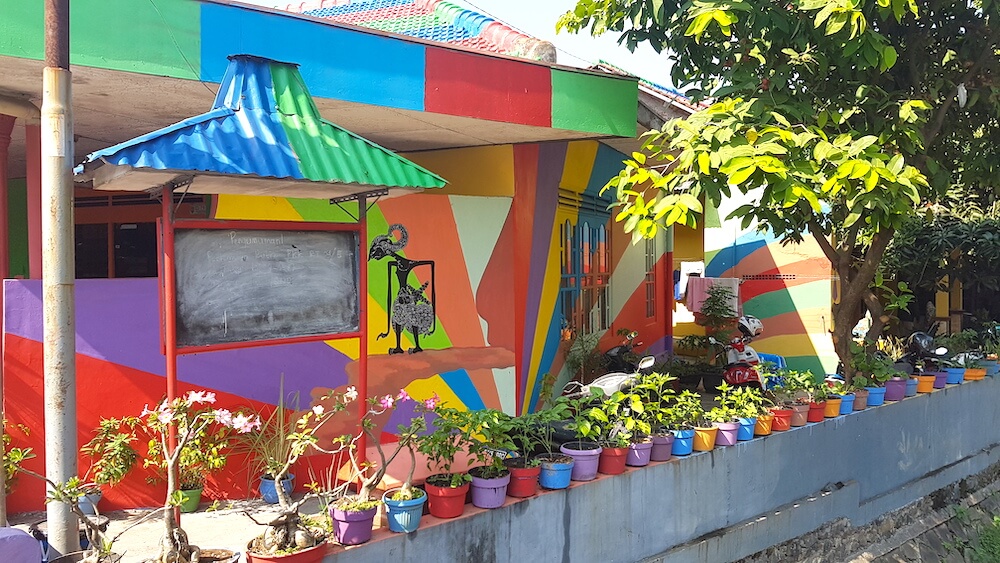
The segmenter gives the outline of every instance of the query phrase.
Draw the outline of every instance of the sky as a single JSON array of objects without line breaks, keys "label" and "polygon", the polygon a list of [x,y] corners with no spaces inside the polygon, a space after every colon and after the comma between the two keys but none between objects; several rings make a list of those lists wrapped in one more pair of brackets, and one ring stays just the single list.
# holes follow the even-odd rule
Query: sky
[{"label": "sky", "polygon": [[[497,19],[526,34],[552,42],[558,49],[557,59],[560,64],[577,67],[585,67],[600,60],[609,62],[647,80],[666,86],[671,86],[667,54],[659,54],[646,45],[640,45],[633,54],[627,48],[617,45],[617,34],[611,33],[595,39],[585,32],[575,35],[562,32],[556,35],[555,24],[560,15],[574,7],[577,0],[448,0]],[[285,6],[293,0],[239,0],[246,3],[270,7]]]}]

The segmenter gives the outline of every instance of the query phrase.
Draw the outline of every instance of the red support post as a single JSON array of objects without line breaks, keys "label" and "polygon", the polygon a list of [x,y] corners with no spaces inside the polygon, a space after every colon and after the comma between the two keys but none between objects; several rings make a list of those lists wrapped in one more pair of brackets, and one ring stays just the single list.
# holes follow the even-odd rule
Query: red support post
[{"label": "red support post", "polygon": [[[169,405],[177,397],[177,379],[176,296],[175,254],[173,200],[172,187],[164,187],[161,193],[162,219],[162,256],[161,279],[164,348],[166,363],[166,400]],[[168,434],[168,450],[172,453],[177,446],[176,428],[171,424]],[[180,512],[178,506],[173,513],[176,520],[180,524]],[[171,477],[176,482],[177,474]]]},{"label": "red support post", "polygon": [[42,230],[41,226],[42,218],[41,193],[41,141],[40,126],[28,124],[25,128],[26,144],[26,180],[29,275],[30,279],[42,279]]},{"label": "red support post", "polygon": [[368,284],[367,259],[367,203],[366,198],[363,194],[358,197],[359,212],[358,210],[359,264],[359,330],[361,334],[359,342],[359,378],[358,385],[359,403],[358,422],[360,463],[365,464],[367,453],[367,441],[363,429],[363,419],[367,410],[368,384],[368,333],[367,288]]}]

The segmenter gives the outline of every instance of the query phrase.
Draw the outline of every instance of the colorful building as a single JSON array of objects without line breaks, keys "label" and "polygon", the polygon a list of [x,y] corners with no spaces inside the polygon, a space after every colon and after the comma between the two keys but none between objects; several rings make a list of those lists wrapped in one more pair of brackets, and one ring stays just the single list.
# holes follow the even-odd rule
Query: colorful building
[{"label": "colorful building", "polygon": [[[443,189],[377,201],[368,212],[368,247],[380,240],[408,260],[434,262],[434,268],[414,268],[407,284],[435,300],[433,331],[419,337],[420,353],[387,354],[396,344],[387,307],[399,292],[385,259],[368,261],[369,393],[405,389],[417,399],[436,393],[454,406],[522,412],[536,406],[543,374],[562,368],[565,328],[606,334],[603,344],[614,341],[617,328],[636,328],[653,351],[666,349],[669,323],[668,240],[633,246],[616,230],[599,189],[619,170],[625,140],[636,135],[637,88],[635,79],[493,54],[323,20],[216,1],[162,0],[155,3],[75,1],[71,20],[76,162],[92,153],[207,111],[232,55],[242,53],[295,64],[322,117],[398,153],[448,181]],[[82,444],[100,417],[136,414],[165,394],[156,267],[157,202],[144,193],[100,192],[80,184],[76,190],[78,439]],[[41,94],[42,7],[20,2],[0,9],[0,114],[0,139],[11,136],[4,179],[9,209],[9,270],[4,290],[4,387],[7,419],[31,429],[27,437],[13,429],[15,443],[42,451],[42,364],[37,104]],[[214,389],[222,403],[266,410],[278,402],[280,382],[305,405],[326,389],[343,388],[356,376],[359,342],[355,339],[238,349],[181,356],[178,368],[181,389]],[[178,201],[178,217],[229,220],[351,222],[350,214],[324,199],[223,195],[187,197]],[[108,507],[157,504],[160,495],[137,475],[107,494]],[[9,502],[11,512],[41,507],[42,485],[24,477]],[[244,495],[249,478],[235,470],[214,481],[211,496]],[[417,347],[411,331],[399,334],[402,350]],[[43,467],[41,455],[28,466]]]}]

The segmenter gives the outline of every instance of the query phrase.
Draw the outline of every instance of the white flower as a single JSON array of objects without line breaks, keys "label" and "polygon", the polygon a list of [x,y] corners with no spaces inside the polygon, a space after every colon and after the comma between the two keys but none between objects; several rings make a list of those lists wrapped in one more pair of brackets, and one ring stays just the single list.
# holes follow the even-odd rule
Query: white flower
[{"label": "white flower", "polygon": [[313,413],[317,416],[321,416],[324,412],[325,410],[323,406],[321,405],[317,405],[312,408]]},{"label": "white flower", "polygon": [[344,395],[345,403],[356,400],[358,396],[358,393],[355,386],[348,386],[346,391]]},{"label": "white flower", "polygon": [[229,410],[225,409],[218,409],[214,411],[215,421],[218,423],[228,427],[232,427],[233,423],[233,419],[232,414]]}]

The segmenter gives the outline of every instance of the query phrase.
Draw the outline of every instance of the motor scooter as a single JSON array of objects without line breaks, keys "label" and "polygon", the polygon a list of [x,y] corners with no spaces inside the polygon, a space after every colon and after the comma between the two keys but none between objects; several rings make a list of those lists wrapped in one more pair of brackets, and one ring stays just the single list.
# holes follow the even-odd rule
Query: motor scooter
[{"label": "motor scooter", "polygon": [[[759,373],[755,366],[760,365],[760,357],[754,348],[749,345],[752,340],[763,333],[763,323],[755,317],[747,315],[740,317],[738,324],[741,334],[732,338],[724,347],[726,362],[723,374],[723,379],[727,384],[737,386],[754,386],[762,389],[762,384]],[[713,343],[719,344],[712,339]]]},{"label": "motor scooter", "polygon": [[617,345],[611,348],[604,353],[605,366],[608,371],[613,373],[618,372],[623,372],[628,373],[636,371],[639,359],[633,352],[637,347],[641,346],[642,342],[637,342],[638,331],[628,331],[624,336],[622,341]]}]

